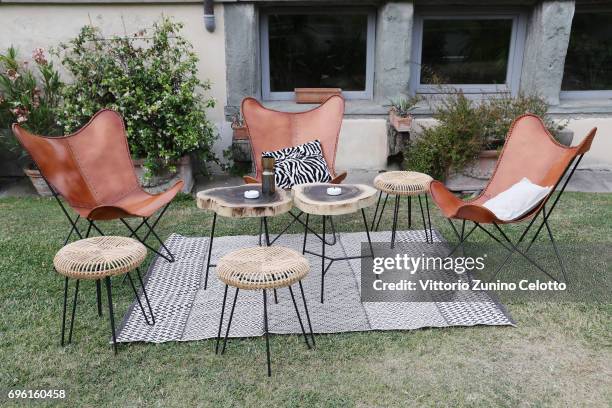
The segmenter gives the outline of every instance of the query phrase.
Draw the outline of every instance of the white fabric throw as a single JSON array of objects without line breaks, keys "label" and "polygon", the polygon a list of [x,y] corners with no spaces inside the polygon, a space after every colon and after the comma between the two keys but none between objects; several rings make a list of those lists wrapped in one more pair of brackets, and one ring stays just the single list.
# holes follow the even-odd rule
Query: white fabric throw
[{"label": "white fabric throw", "polygon": [[539,204],[552,190],[553,186],[544,187],[533,183],[528,178],[524,178],[511,187],[485,202],[483,206],[495,214],[498,219],[505,221],[515,220],[527,213]]}]

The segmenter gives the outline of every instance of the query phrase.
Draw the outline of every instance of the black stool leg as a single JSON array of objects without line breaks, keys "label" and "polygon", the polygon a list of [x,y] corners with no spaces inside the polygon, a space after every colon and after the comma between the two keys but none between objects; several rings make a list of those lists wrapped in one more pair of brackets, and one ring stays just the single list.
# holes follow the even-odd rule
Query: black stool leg
[{"label": "black stool leg", "polygon": [[378,231],[381,220],[386,206],[387,201],[389,197],[389,194],[386,194],[381,211],[379,215],[379,217],[378,221],[376,225],[375,231]]},{"label": "black stool leg", "polygon": [[312,348],[311,347],[309,343],[308,339],[299,311],[292,288],[289,285],[289,289],[294,306],[298,319],[304,338],[305,341],[308,349]]},{"label": "black stool leg", "polygon": [[220,341],[222,326],[225,309],[228,290],[228,285],[225,285],[224,295],[223,300],[221,313],[219,323],[218,333],[217,336],[215,348],[215,354],[218,354],[218,352]]},{"label": "black stool leg", "polygon": [[117,354],[117,347],[114,317],[112,300],[111,285],[111,281],[110,277],[106,277],[105,280],[107,295],[108,299],[109,313],[111,329],[113,342],[113,349],[115,354]]},{"label": "black stool leg", "polygon": [[309,327],[312,342],[313,348],[315,345],[315,340],[314,336],[310,317],[304,292],[303,288],[302,283],[300,280],[298,283],[299,285],[302,298]]},{"label": "black stool leg", "polygon": [[102,316],[102,311],[101,292],[101,284],[100,280],[96,280],[96,292],[97,304],[98,316]]},{"label": "black stool leg", "polygon": [[71,319],[68,338],[68,344],[70,344],[72,340],[73,329],[75,318],[77,302],[79,288],[80,280],[76,279],[76,285],[72,308]]},{"label": "black stool leg", "polygon": [[425,219],[424,212],[422,204],[421,196],[419,195],[418,197],[419,205],[421,213],[424,231],[426,235],[426,242],[429,243],[429,238],[428,231]]},{"label": "black stool leg", "polygon": [[67,306],[68,288],[68,277],[65,277],[64,290],[63,311],[62,316],[61,337],[61,343],[60,341],[61,346],[64,346],[65,331],[66,319]]},{"label": "black stool leg", "polygon": [[232,321],[236,303],[238,294],[239,292],[239,288],[236,288],[235,294],[230,313],[228,324],[224,338],[223,346],[222,347],[221,354],[224,354],[226,348],[227,340],[229,333]]},{"label": "black stool leg", "polygon": [[263,292],[264,312],[264,331],[266,343],[267,365],[268,377],[271,377],[271,360],[270,356],[269,333],[268,321],[267,308],[267,298],[266,291],[264,288]]},{"label": "black stool leg", "polygon": [[212,249],[215,229],[216,223],[217,214],[215,213],[214,212],[209,242],[208,255],[207,259],[207,263],[204,288],[206,291],[207,287],[207,283],[209,274],[209,270],[211,266]]},{"label": "black stool leg", "polygon": [[411,212],[412,206],[411,201],[411,197],[409,194],[408,199],[408,228],[411,229],[412,227],[412,221],[411,216],[412,210]]},{"label": "black stool leg", "polygon": [[400,196],[396,194],[395,200],[394,213],[392,229],[391,242],[391,248],[394,248],[398,219],[399,206],[400,202]]},{"label": "black stool leg", "polygon": [[425,204],[427,213],[427,217],[428,221],[429,229],[430,242],[432,243],[434,242],[433,238],[433,234],[431,221],[429,207],[428,199],[428,195],[426,193],[425,195]]}]

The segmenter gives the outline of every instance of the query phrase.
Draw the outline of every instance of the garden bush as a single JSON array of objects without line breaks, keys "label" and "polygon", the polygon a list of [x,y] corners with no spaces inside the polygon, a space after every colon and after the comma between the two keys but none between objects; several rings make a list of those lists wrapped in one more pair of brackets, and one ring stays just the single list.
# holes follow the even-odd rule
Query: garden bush
[{"label": "garden bush", "polygon": [[125,37],[104,38],[96,27],[84,26],[76,38],[60,45],[56,52],[63,65],[72,76],[73,81],[64,87],[62,93],[64,104],[59,120],[65,132],[71,132],[82,126],[98,111],[103,108],[113,109],[124,117],[131,153],[136,158],[143,159],[148,177],[165,169],[174,171],[176,162],[183,156],[193,152],[199,152],[205,160],[214,158],[211,149],[216,133],[206,114],[206,109],[214,106],[214,99],[204,97],[202,93],[210,89],[210,83],[201,81],[197,76],[198,59],[188,41],[179,34],[183,24],[164,18],[149,28]]},{"label": "garden bush", "polygon": [[565,123],[557,124],[547,116],[548,104],[538,96],[520,94],[515,97],[505,94],[477,102],[466,97],[460,90],[446,89],[444,96],[432,101],[433,117],[437,122],[434,126],[423,128],[420,136],[411,142],[405,153],[407,169],[426,173],[439,180],[445,180],[452,169],[461,170],[475,160],[482,150],[499,149],[503,144],[508,131],[515,118],[526,113],[533,113],[543,118],[546,126],[553,135],[565,127]]}]

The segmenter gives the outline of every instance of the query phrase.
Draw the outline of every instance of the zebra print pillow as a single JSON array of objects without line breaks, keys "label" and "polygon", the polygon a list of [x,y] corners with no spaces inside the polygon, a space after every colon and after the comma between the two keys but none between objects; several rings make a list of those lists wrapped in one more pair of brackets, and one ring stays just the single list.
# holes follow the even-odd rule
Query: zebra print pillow
[{"label": "zebra print pillow", "polygon": [[277,187],[285,189],[291,188],[295,185],[318,182],[329,182],[332,178],[322,152],[321,142],[315,140],[304,144],[273,151],[263,152],[261,156],[268,157],[274,157],[275,161],[275,182]]}]

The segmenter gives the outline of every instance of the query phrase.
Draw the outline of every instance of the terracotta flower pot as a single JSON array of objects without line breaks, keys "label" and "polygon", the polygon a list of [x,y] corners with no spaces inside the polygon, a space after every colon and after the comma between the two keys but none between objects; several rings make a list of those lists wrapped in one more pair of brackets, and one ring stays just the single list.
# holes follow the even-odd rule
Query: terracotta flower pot
[{"label": "terracotta flower pot", "polygon": [[28,176],[37,193],[41,196],[46,197],[52,196],[53,194],[51,190],[43,178],[38,169],[33,169],[27,167],[23,169],[24,173]]},{"label": "terracotta flower pot", "polygon": [[400,117],[393,109],[389,111],[389,121],[396,131],[401,132],[408,132],[411,130],[411,126],[414,118],[410,115],[406,117]]},{"label": "terracotta flower pot", "polygon": [[492,175],[496,165],[500,152],[497,150],[484,150],[480,152],[478,159],[464,169],[463,169],[462,173],[467,176],[482,180],[486,180],[490,179]]},{"label": "terracotta flower pot", "polygon": [[301,104],[309,104],[322,103],[329,98],[334,95],[341,95],[342,90],[339,88],[295,88],[295,97],[296,103]]},{"label": "terracotta flower pot", "polygon": [[184,181],[183,193],[189,193],[193,187],[194,181],[192,166],[190,157],[187,155],[181,158],[176,164],[176,171],[172,172],[168,170],[163,170],[149,178],[145,178],[144,160],[140,159],[133,160],[136,173],[142,186],[152,193],[155,193],[163,191],[172,186],[176,181],[180,179]]},{"label": "terracotta flower pot", "polygon": [[232,125],[233,133],[233,139],[236,140],[244,140],[249,138],[249,135],[248,130],[246,126],[236,126]]}]

